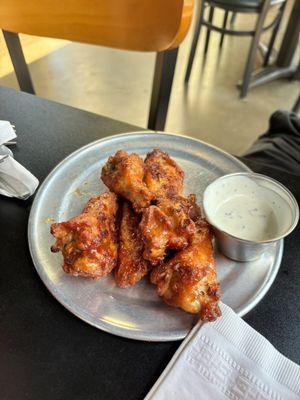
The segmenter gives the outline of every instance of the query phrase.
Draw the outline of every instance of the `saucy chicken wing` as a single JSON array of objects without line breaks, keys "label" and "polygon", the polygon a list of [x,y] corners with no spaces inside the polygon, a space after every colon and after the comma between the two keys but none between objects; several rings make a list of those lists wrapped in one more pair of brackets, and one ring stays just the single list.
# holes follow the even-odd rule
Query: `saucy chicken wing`
[{"label": "saucy chicken wing", "polygon": [[202,320],[207,320],[211,321],[217,318],[221,313],[218,304],[219,297],[218,293],[219,289],[219,284],[217,280],[215,265],[213,256],[212,237],[211,230],[206,221],[200,219],[196,224],[198,229],[190,245],[180,252],[175,255],[171,260],[164,264],[155,268],[151,274],[151,282],[157,285],[157,292],[167,304],[181,308],[186,311],[192,313],[199,313]]},{"label": "saucy chicken wing", "polygon": [[143,243],[139,233],[139,229],[140,215],[134,212],[130,203],[124,202],[122,209],[122,213],[119,237],[120,241],[119,246],[118,263],[115,272],[115,279],[117,284],[121,287],[127,287],[136,284],[145,275],[146,275],[150,268],[150,263],[143,259]]},{"label": "saucy chicken wing", "polygon": [[151,192],[143,181],[145,172],[145,167],[142,159],[136,153],[129,154],[122,150],[120,150],[113,156],[109,157],[102,170],[101,178],[107,187],[112,191],[122,196],[126,199],[132,202],[134,210],[138,212],[149,205],[153,197]]},{"label": "saucy chicken wing", "polygon": [[171,159],[167,153],[163,152],[159,149],[155,149],[147,154],[145,161],[145,176],[144,180],[149,190],[153,193],[155,198],[162,197],[171,197],[177,195],[181,195],[183,190],[183,185],[184,173],[174,160]]},{"label": "saucy chicken wing", "polygon": [[56,238],[56,242],[51,248],[51,252],[56,252],[61,251],[63,256],[63,267],[64,271],[72,275],[77,276],[91,277],[97,279],[105,276],[116,266],[117,262],[118,248],[117,235],[116,216],[118,208],[117,196],[109,192],[90,199],[86,205],[82,213],[68,221],[51,224],[51,234]]},{"label": "saucy chicken wing", "polygon": [[140,228],[144,245],[144,250],[143,257],[153,265],[157,265],[163,261],[167,250],[172,249],[181,250],[189,244],[196,231],[196,227],[192,218],[196,216],[199,212],[196,204],[194,195],[191,195],[187,198],[180,196],[175,196],[171,199],[165,198],[158,199],[156,205],[152,205],[145,210],[142,217]]}]

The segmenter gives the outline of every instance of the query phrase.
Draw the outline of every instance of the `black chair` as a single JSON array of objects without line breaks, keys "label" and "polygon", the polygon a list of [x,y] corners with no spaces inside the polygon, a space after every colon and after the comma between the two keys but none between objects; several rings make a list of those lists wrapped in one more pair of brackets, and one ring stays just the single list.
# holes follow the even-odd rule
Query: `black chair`
[{"label": "black chair", "polygon": [[[272,33],[270,39],[268,47],[264,60],[264,66],[268,65],[270,57],[284,11],[286,4],[286,0],[200,0],[198,16],[196,23],[194,36],[190,52],[185,78],[186,84],[189,80],[194,58],[202,25],[206,26],[207,30],[204,52],[205,56],[208,49],[211,31],[215,31],[221,33],[220,42],[220,47],[222,47],[224,35],[247,36],[253,36],[244,72],[243,81],[241,85],[240,96],[242,98],[246,97],[248,90],[256,54],[259,44],[261,34],[267,30],[272,29]],[[229,26],[228,28],[228,20],[229,12],[233,12],[230,26],[238,13],[253,13],[257,14],[256,27],[252,30],[236,30]],[[213,20],[215,8],[224,9],[224,15],[222,27],[219,27],[213,24]],[[277,6],[278,8],[275,18],[268,26],[264,26],[267,15],[270,9]],[[208,6],[209,10],[208,21],[204,16],[204,8]]]},{"label": "black chair", "polygon": [[[300,93],[294,105],[293,106],[292,111],[296,113],[297,114],[299,114],[300,112]],[[300,79],[300,61],[299,63],[297,69],[294,75],[294,79]]]},{"label": "black chair", "polygon": [[298,113],[300,112],[300,94],[298,98],[292,109],[293,112]]}]

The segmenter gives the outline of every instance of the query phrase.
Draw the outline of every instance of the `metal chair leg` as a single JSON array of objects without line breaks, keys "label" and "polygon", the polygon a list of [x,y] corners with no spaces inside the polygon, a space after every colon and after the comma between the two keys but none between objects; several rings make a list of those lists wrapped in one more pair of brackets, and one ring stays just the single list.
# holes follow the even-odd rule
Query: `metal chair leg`
[{"label": "metal chair leg", "polygon": [[[229,11],[225,11],[224,18],[223,17],[223,22],[222,29],[225,30],[227,26],[227,22],[229,13]],[[222,48],[225,33],[223,32],[222,31],[219,45],[220,48]]]},{"label": "metal chair leg", "polygon": [[168,109],[169,102],[172,86],[178,52],[178,48],[157,53],[155,67],[152,91],[148,124],[148,128],[152,130],[164,130]]},{"label": "metal chair leg", "polygon": [[293,77],[292,78],[296,80],[300,80],[300,61],[299,59],[299,63],[297,68],[295,72]]},{"label": "metal chair leg", "polygon": [[[209,44],[211,31],[210,28],[207,27],[206,39],[205,42],[204,55],[208,54],[207,53],[208,48]],[[211,25],[213,21],[214,11],[214,7],[212,6],[210,6],[209,13],[208,21]]]},{"label": "metal chair leg", "polygon": [[237,14],[236,12],[233,12],[231,17],[230,24],[231,26],[234,25],[236,20]]},{"label": "metal chair leg", "polygon": [[189,80],[192,68],[195,55],[197,47],[200,34],[203,17],[204,7],[204,1],[200,0],[198,16],[197,17],[194,34],[190,52],[188,62],[187,69],[186,67],[185,82],[187,83]]},{"label": "metal chair leg", "polygon": [[269,63],[270,56],[271,56],[274,45],[279,29],[287,2],[284,2],[282,6],[280,8],[278,16],[278,20],[274,28],[267,48],[268,48],[267,52],[265,56],[263,66],[265,66],[266,67]]},{"label": "metal chair leg", "polygon": [[18,34],[16,33],[3,30],[4,37],[14,68],[17,79],[21,90],[28,93],[35,94],[35,93],[28,67],[25,60],[20,41]]},{"label": "metal chair leg", "polygon": [[300,94],[298,98],[296,101],[296,102],[293,107],[292,110],[294,113],[299,113],[300,111]]},{"label": "metal chair leg", "polygon": [[252,71],[256,53],[259,44],[259,40],[263,29],[263,24],[270,7],[271,0],[264,0],[262,6],[260,13],[258,16],[254,35],[252,40],[244,73],[242,85],[241,84],[240,98],[246,97],[248,90]]}]

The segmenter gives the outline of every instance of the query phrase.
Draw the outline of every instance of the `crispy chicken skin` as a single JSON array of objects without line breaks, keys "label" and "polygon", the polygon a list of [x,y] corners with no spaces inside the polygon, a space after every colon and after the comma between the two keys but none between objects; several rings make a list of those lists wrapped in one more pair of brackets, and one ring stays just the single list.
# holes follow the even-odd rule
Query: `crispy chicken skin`
[{"label": "crispy chicken skin", "polygon": [[190,245],[180,252],[175,255],[171,260],[164,264],[155,268],[151,274],[151,282],[157,285],[157,292],[167,304],[181,308],[190,313],[199,313],[201,319],[211,321],[217,318],[221,313],[218,304],[219,297],[218,293],[219,289],[219,284],[217,280],[215,265],[213,256],[212,237],[211,230],[206,221],[200,220],[196,222],[197,230]]},{"label": "crispy chicken skin", "polygon": [[122,213],[119,236],[120,240],[119,246],[118,263],[115,272],[115,279],[117,284],[121,287],[127,287],[135,284],[146,275],[150,268],[150,264],[145,260],[143,258],[143,243],[139,231],[140,214],[135,213],[129,202],[124,202],[122,208]]},{"label": "crispy chicken skin", "polygon": [[171,199],[165,198],[158,199],[156,205],[152,205],[144,211],[140,225],[140,228],[144,245],[144,250],[143,257],[153,265],[157,265],[163,262],[167,249],[181,250],[189,244],[196,231],[196,227],[192,218],[197,216],[198,208],[195,204],[195,195],[191,195],[187,198],[180,196],[175,196]]},{"label": "crispy chicken skin", "polygon": [[51,225],[51,234],[56,238],[56,242],[51,248],[51,252],[56,252],[61,251],[64,259],[63,266],[64,271],[72,275],[88,277],[98,279],[105,276],[114,269],[117,263],[118,248],[116,218],[118,207],[117,196],[113,193],[107,192],[95,197],[91,198],[81,214],[65,222],[55,223]]},{"label": "crispy chicken skin", "polygon": [[145,161],[145,175],[144,180],[149,190],[153,193],[155,198],[162,197],[171,197],[175,195],[181,195],[183,190],[183,185],[184,173],[181,168],[177,165],[175,161],[171,159],[167,153],[163,152],[159,149],[155,149],[147,154]]},{"label": "crispy chicken skin", "polygon": [[145,167],[142,159],[136,153],[129,154],[122,150],[120,150],[113,156],[109,157],[102,170],[101,178],[107,187],[112,191],[131,201],[135,211],[139,212],[144,208],[150,205],[153,195],[144,182]]},{"label": "crispy chicken skin", "polygon": [[114,270],[114,277],[118,286],[123,288],[135,285],[150,271],[150,280],[156,287],[158,295],[168,304],[193,314],[198,314],[202,320],[212,321],[222,314],[218,306],[219,296],[219,287],[213,255],[212,232],[208,223],[202,216],[194,194],[184,197],[183,192],[184,172],[168,154],[157,148],[147,154],[144,162],[138,154],[129,154],[121,149],[109,157],[101,172],[101,179],[110,191],[90,199],[81,214],[67,221],[51,224],[51,232],[57,241],[51,248],[52,252],[63,252],[63,270],[72,275],[99,279]]}]

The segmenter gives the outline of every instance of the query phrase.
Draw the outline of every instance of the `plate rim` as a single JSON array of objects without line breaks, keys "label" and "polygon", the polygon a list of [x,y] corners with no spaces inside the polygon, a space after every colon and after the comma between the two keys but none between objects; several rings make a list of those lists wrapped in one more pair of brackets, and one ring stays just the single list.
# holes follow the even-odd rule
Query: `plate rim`
[{"label": "plate rim", "polygon": [[[140,130],[112,135],[90,142],[72,152],[58,163],[48,174],[39,188],[32,203],[28,220],[27,234],[29,250],[34,267],[40,278],[47,289],[51,294],[60,304],[74,315],[90,325],[105,332],[124,338],[142,341],[157,342],[164,342],[182,340],[188,332],[184,334],[177,334],[166,336],[155,335],[155,337],[149,336],[141,331],[130,331],[120,327],[114,327],[114,331],[108,328],[111,326],[99,320],[98,323],[91,321],[71,307],[64,299],[57,296],[58,292],[56,291],[54,286],[50,285],[43,275],[43,269],[36,257],[34,246],[33,233],[35,214],[39,204],[39,199],[43,193],[44,189],[55,175],[56,171],[60,169],[61,165],[67,162],[79,153],[100,143],[115,140],[123,137],[136,135],[140,134],[149,136],[157,134],[165,136],[171,135],[197,142],[222,154],[227,158],[239,165],[245,171],[253,171],[236,157],[217,147],[199,139],[184,135],[170,132]],[[283,252],[283,239],[281,239],[276,246],[276,257],[275,261],[263,287],[259,291],[242,309],[236,311],[241,318],[250,311],[259,303],[269,290],[277,275],[281,263]]]},{"label": "plate rim", "polygon": [[50,171],[42,183],[39,187],[36,193],[32,206],[33,207],[35,200],[39,194],[46,182],[50,180],[51,176],[60,166],[62,164],[67,161],[78,153],[90,147],[92,147],[96,144],[107,141],[109,139],[115,139],[127,136],[133,136],[139,134],[148,135],[150,136],[154,134],[175,136],[190,140],[195,141],[205,146],[213,149],[229,158],[233,161],[239,164],[244,170],[249,172],[253,172],[250,168],[235,156],[216,146],[208,143],[199,139],[185,135],[175,133],[160,131],[134,131],[130,132],[112,135],[90,142],[83,146],[75,150],[68,155],[64,158],[53,168]]}]

